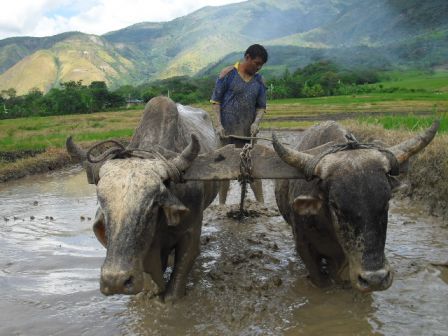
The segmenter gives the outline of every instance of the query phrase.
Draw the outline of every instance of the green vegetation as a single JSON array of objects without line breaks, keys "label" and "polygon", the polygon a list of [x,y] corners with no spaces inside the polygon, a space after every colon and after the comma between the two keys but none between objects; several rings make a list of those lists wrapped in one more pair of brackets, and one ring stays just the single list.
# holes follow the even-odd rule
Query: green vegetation
[{"label": "green vegetation", "polygon": [[[399,72],[377,72],[370,70],[349,70],[329,61],[317,61],[291,73],[286,70],[281,76],[267,80],[269,112],[267,117],[296,116],[306,113],[358,112],[362,111],[387,112],[397,110],[401,112],[427,112],[435,108],[442,112],[448,110],[448,90],[446,84],[448,77],[448,71],[426,72],[417,71]],[[62,83],[61,88],[54,88],[45,94],[36,89],[23,96],[17,96],[15,89],[4,90],[0,92],[0,119],[34,116],[41,116],[71,114],[83,114],[95,112],[128,108],[142,109],[144,102],[158,95],[169,95],[174,101],[184,104],[198,104],[207,105],[213,89],[216,77],[190,78],[183,75],[136,86],[124,85],[111,93],[104,82],[96,81],[87,86],[80,81],[73,81]],[[125,106],[130,102],[137,103],[137,105]]]},{"label": "green vegetation", "polygon": [[89,113],[106,110],[112,108],[123,107],[125,103],[125,98],[117,94],[110,92],[104,82],[94,81],[88,86],[83,85],[81,81],[71,81],[61,84],[61,88],[53,88],[45,95],[37,89],[31,90],[28,94],[21,96],[17,96],[15,89],[2,90],[0,93],[0,119],[18,118],[22,117],[41,116],[71,114]]},{"label": "green vegetation", "polygon": [[[208,101],[215,78],[193,79],[186,77],[177,77],[136,87],[128,85],[124,86],[113,92],[109,92],[104,82],[94,82],[87,87],[80,82],[70,82],[63,85],[61,89],[54,89],[45,95],[34,91],[25,96],[15,96],[14,90],[7,90],[0,99],[0,116],[9,118],[13,117],[13,111],[18,111],[17,116],[24,115],[29,117],[25,118],[0,120],[0,152],[62,148],[68,135],[74,135],[77,141],[89,143],[110,138],[129,138],[137,124],[143,109],[142,104],[120,112],[90,113],[96,110],[110,109],[112,102],[121,102],[120,107],[128,97],[149,99],[156,95],[163,94],[168,92],[175,101],[196,106],[211,112],[211,105]],[[446,131],[446,113],[448,109],[448,92],[443,90],[448,72],[432,72],[411,71],[407,72],[381,72],[376,76],[383,81],[377,83],[357,86],[364,87],[397,88],[392,92],[373,92],[361,94],[339,95],[309,98],[269,99],[267,112],[263,120],[262,127],[266,129],[285,128],[305,128],[322,119],[341,119],[352,118],[369,125],[375,124],[382,125],[386,128],[400,128],[412,129],[427,125],[434,118],[428,115],[436,111],[442,116],[442,132]],[[336,70],[335,74],[341,73],[335,65],[327,62],[317,62],[312,66],[300,69],[293,74],[286,73],[281,77],[275,80],[278,85],[293,83],[294,78],[302,82],[306,78],[309,83],[330,77],[327,70],[331,69]],[[2,106],[8,110],[8,116],[1,110]],[[51,110],[39,110],[43,107],[51,107]],[[50,116],[39,118],[38,114]],[[359,78],[355,72],[352,78]],[[394,114],[389,116],[382,116],[382,114]],[[72,113],[66,116],[58,115]]]},{"label": "green vegetation", "polygon": [[112,138],[129,138],[132,134],[141,116],[141,111],[122,111],[118,112],[97,113],[86,115],[74,115],[42,117],[23,118],[11,120],[0,120],[0,152],[6,152],[30,150],[41,150],[51,148],[63,148],[67,137],[72,134],[77,141],[89,143]]},{"label": "green vegetation", "polygon": [[413,71],[391,71],[380,74],[381,84],[384,88],[391,88],[398,87],[403,89],[432,91],[439,92],[448,92],[448,71],[421,71],[415,70]]},{"label": "green vegetation", "polygon": [[432,124],[435,118],[439,118],[441,122],[438,133],[443,133],[448,132],[448,113],[438,115],[430,116],[404,115],[392,115],[377,117],[368,116],[366,117],[358,117],[357,120],[361,123],[379,125],[388,130],[397,129],[415,131],[427,128]]}]

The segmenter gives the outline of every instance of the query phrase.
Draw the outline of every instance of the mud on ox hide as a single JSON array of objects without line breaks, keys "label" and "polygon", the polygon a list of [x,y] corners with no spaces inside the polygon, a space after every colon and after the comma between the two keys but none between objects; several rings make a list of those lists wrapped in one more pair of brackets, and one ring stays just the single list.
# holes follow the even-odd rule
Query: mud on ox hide
[{"label": "mud on ox hide", "polygon": [[[107,249],[107,254],[101,270],[100,290],[104,294],[135,294],[148,289],[150,284],[150,277],[157,284],[158,292],[167,300],[174,300],[184,295],[187,278],[190,270],[199,251],[203,211],[213,200],[217,192],[217,185],[213,182],[198,182],[174,183],[173,166],[179,171],[185,171],[200,151],[206,152],[216,149],[213,129],[207,114],[203,111],[194,109],[187,111],[166,97],[157,97],[149,101],[145,108],[142,118],[129,145],[126,150],[150,150],[155,148],[165,157],[169,157],[168,161],[160,157],[152,158],[137,157],[133,156],[106,160],[102,166],[89,167],[94,171],[99,206],[94,225],[94,231],[97,238]],[[71,155],[86,160],[86,153],[69,139],[67,143],[67,148]],[[174,251],[174,264],[169,281],[165,282],[164,277],[169,255]],[[134,151],[139,154],[145,153]]]},{"label": "mud on ox hide", "polygon": [[363,292],[387,289],[392,284],[393,274],[384,253],[388,216],[388,205],[393,191],[399,184],[392,175],[396,175],[411,156],[417,153],[430,143],[438,129],[438,122],[425,132],[398,145],[386,149],[376,146],[360,146],[356,149],[337,151],[331,146],[337,144],[347,144],[350,137],[345,129],[334,122],[326,122],[308,129],[294,151],[280,144],[274,136],[274,148],[282,160],[302,171],[308,180],[280,180],[276,183],[275,192],[278,207],[285,220],[292,226],[297,251],[307,268],[312,282],[319,286],[324,286],[334,282],[350,281],[353,287]]}]

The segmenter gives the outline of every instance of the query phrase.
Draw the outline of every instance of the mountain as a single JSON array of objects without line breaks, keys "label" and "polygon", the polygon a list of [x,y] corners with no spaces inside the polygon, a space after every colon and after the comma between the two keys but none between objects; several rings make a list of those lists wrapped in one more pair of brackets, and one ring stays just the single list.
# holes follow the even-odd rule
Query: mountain
[{"label": "mountain", "polygon": [[[21,51],[24,56],[0,75],[0,89],[14,88],[20,93],[28,92],[31,88],[37,88],[43,91],[47,91],[58,83],[73,80],[82,80],[87,83],[96,80],[103,80],[111,84],[129,80],[129,75],[133,70],[134,64],[119,54],[114,46],[102,37],[77,33],[70,33],[62,38],[58,36],[49,40],[30,40],[30,38],[16,39],[10,44],[0,50],[12,50]],[[6,67],[7,62],[1,64]]]},{"label": "mountain", "polygon": [[43,38],[19,37],[0,40],[0,90],[14,87],[20,93],[25,93],[34,86],[45,91],[67,80],[83,80],[85,84],[93,80],[102,80],[112,87],[127,84],[134,84],[181,75],[202,75],[215,74],[224,66],[240,58],[243,51],[252,43],[262,43],[268,48],[270,59],[265,70],[265,75],[273,75],[287,68],[294,69],[320,58],[331,58],[348,66],[370,66],[383,67],[400,65],[415,66],[431,66],[446,62],[444,55],[448,50],[448,1],[444,0],[285,0],[250,0],[245,2],[217,7],[205,7],[190,14],[167,22],[157,23],[145,22],[99,36],[71,32]]}]

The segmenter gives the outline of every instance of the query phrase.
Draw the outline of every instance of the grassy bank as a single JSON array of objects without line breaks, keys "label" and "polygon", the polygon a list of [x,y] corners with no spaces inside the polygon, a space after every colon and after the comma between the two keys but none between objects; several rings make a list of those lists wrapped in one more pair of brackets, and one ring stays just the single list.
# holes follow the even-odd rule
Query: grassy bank
[{"label": "grassy bank", "polygon": [[0,121],[0,152],[11,151],[38,150],[50,148],[63,148],[65,144],[65,140],[69,135],[73,135],[78,141],[85,142],[89,142],[103,140],[111,138],[119,138],[131,136],[141,116],[141,111],[120,111],[118,112],[106,112],[83,115],[71,115],[48,117],[39,117],[15,119],[3,120]]},{"label": "grassy bank", "polygon": [[[114,138],[130,138],[141,116],[141,111],[120,111],[118,112],[108,112],[83,115],[71,115],[48,117],[39,117],[4,120],[0,120],[0,182],[22,177],[26,175],[57,169],[70,162],[65,150],[65,142],[68,135],[73,135],[77,142],[85,146],[103,140]],[[21,158],[26,153],[31,153],[28,157]],[[11,158],[20,158],[15,160]]]},{"label": "grassy bank", "polygon": [[434,120],[436,118],[440,119],[440,126],[438,132],[439,134],[448,132],[448,113],[439,113],[429,116],[421,116],[409,114],[407,115],[391,115],[378,117],[370,116],[361,116],[356,119],[361,123],[372,125],[378,125],[382,127],[387,130],[401,130],[416,131],[430,127]]}]

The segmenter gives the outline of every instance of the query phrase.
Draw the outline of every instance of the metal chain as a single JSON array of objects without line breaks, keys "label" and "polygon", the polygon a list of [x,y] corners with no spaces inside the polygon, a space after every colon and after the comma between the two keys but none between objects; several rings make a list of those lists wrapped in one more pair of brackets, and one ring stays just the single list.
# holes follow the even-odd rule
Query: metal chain
[{"label": "metal chain", "polygon": [[244,202],[247,192],[247,184],[253,182],[252,171],[252,162],[251,155],[250,151],[251,151],[253,147],[252,143],[248,143],[244,145],[244,146],[240,154],[240,175],[238,176],[238,180],[241,186],[240,210],[238,218],[242,219],[246,216],[246,212],[244,209]]}]

